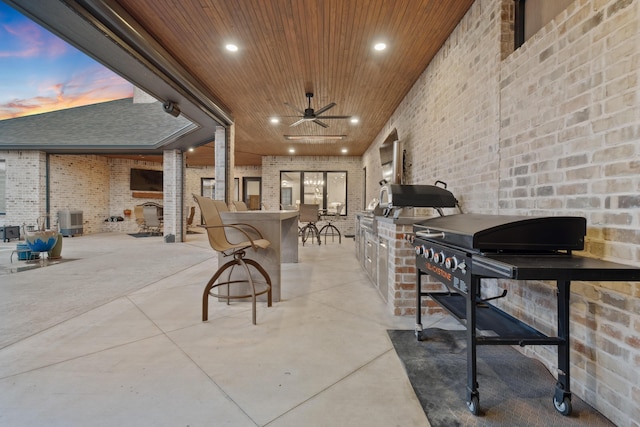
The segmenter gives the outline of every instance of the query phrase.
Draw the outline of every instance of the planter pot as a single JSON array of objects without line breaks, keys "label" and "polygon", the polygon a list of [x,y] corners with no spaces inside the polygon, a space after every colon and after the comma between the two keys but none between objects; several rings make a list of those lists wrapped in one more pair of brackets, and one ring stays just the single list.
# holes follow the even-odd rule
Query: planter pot
[{"label": "planter pot", "polygon": [[59,232],[54,230],[36,231],[31,231],[27,230],[25,233],[25,240],[32,252],[49,252],[55,245],[58,239]]},{"label": "planter pot", "polygon": [[63,235],[60,233],[58,233],[57,238],[57,240],[55,244],[49,252],[48,250],[48,258],[51,259],[57,259],[61,258],[61,254],[63,239]]}]

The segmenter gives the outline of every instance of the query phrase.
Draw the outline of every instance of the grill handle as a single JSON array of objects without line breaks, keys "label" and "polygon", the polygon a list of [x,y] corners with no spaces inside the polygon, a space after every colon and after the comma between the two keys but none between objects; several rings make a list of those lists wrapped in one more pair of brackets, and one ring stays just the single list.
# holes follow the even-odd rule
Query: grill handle
[{"label": "grill handle", "polygon": [[427,238],[444,238],[446,233],[442,232],[432,232],[422,231],[418,231],[415,233],[416,237]]}]

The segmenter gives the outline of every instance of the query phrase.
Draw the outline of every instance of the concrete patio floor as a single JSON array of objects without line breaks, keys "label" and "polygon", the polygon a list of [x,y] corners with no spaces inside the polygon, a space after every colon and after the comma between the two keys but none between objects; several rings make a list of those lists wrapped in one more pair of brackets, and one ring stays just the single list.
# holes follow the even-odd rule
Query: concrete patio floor
[{"label": "concrete patio floor", "polygon": [[[13,426],[348,426],[429,426],[385,330],[389,329],[413,329],[414,319],[391,316],[355,259],[353,239],[344,239],[342,243],[300,246],[299,264],[283,264],[282,300],[268,309],[265,303],[258,303],[257,326],[251,324],[250,302],[211,303],[208,323],[200,320],[202,289],[217,267],[217,257],[202,234],[188,235],[185,243],[166,244],[161,237],[134,238],[125,234],[105,233],[63,239],[62,263],[18,272],[17,268],[34,262],[8,260],[17,242],[0,243],[0,425]],[[433,316],[426,319],[424,327],[456,325],[449,317]]]}]

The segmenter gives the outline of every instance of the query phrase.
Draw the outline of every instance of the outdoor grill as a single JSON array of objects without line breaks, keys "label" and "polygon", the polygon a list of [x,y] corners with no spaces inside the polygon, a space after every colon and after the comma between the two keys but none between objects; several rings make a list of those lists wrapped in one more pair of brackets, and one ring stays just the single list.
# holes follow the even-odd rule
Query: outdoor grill
[{"label": "outdoor grill", "polygon": [[396,220],[404,208],[424,207],[428,207],[436,209],[442,217],[443,214],[442,208],[453,208],[457,207],[460,210],[458,202],[451,192],[446,189],[447,185],[441,181],[436,181],[435,185],[407,185],[391,184],[382,186],[380,192],[380,206],[383,210],[383,214],[386,218],[391,212]]},{"label": "outdoor grill", "polygon": [[[476,345],[553,345],[558,347],[558,377],[553,398],[555,409],[565,416],[571,414],[569,323],[570,281],[640,281],[640,268],[574,255],[571,251],[583,249],[586,232],[586,219],[579,217],[537,217],[467,214],[457,214],[437,217],[414,224],[412,240],[416,253],[416,337],[422,339],[421,309],[423,297],[430,297],[466,326],[467,356],[467,406],[474,415],[478,415],[479,403],[476,364]],[[557,284],[557,336],[547,336],[489,303],[493,300],[507,296],[506,289],[499,295],[483,298],[480,293],[483,278],[496,278],[520,280],[555,280]],[[440,291],[422,291],[422,279],[423,275],[429,275],[446,286]]]}]

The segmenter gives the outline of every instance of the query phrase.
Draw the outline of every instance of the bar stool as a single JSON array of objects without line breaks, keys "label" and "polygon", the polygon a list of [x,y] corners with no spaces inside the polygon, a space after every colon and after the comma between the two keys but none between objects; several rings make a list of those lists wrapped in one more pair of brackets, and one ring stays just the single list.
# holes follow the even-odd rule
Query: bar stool
[{"label": "bar stool", "polygon": [[[219,212],[229,211],[227,205],[222,201],[213,200],[202,196],[192,195],[199,206],[204,220],[202,227],[206,229],[210,245],[214,251],[233,258],[225,264],[219,267],[207,284],[203,293],[202,308],[202,321],[208,321],[208,300],[210,296],[227,301],[227,305],[233,299],[251,298],[252,304],[252,323],[256,325],[256,297],[263,294],[267,293],[267,306],[272,307],[272,285],[270,277],[266,271],[257,261],[245,257],[246,251],[251,248],[255,251],[267,249],[271,243],[263,237],[259,230],[248,224],[239,223],[231,224],[224,224]],[[241,232],[247,240],[233,243],[228,240],[225,230],[229,228]],[[232,273],[236,266],[245,271],[247,278],[233,278]],[[241,288],[235,294],[231,291],[230,286]],[[223,274],[226,273],[226,279],[220,279]]]},{"label": "bar stool", "polygon": [[336,211],[331,213],[327,212],[325,215],[327,223],[320,229],[319,234],[320,236],[324,236],[324,241],[326,245],[328,235],[332,238],[331,241],[334,242],[335,236],[338,236],[340,245],[341,243],[341,234],[339,230],[333,223],[333,222],[340,217],[344,204],[336,204]]},{"label": "bar stool", "polygon": [[299,222],[306,224],[301,227],[299,232],[302,238],[303,247],[309,237],[317,239],[319,246],[321,243],[319,230],[316,225],[319,217],[319,208],[317,204],[301,204],[299,210]]}]

